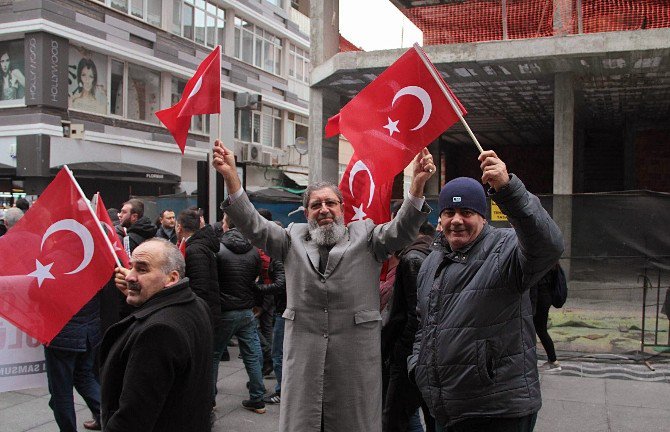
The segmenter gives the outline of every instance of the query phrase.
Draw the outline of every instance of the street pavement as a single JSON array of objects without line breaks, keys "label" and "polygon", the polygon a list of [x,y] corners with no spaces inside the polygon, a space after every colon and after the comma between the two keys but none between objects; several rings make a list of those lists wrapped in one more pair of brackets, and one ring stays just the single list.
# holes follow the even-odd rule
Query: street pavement
[{"label": "street pavement", "polygon": [[[624,361],[592,362],[575,358],[562,362],[563,370],[559,372],[543,373],[541,377],[543,404],[535,430],[539,432],[645,432],[670,430],[670,363],[666,357],[650,361],[656,371],[652,371],[643,364]],[[230,352],[232,361],[220,363],[216,415],[213,432],[261,432],[278,430],[279,405],[268,405],[266,414],[257,414],[244,410],[241,406],[241,400],[249,397],[246,387],[247,378],[242,361],[237,358],[238,347],[231,347]],[[40,388],[0,393],[0,432],[54,432],[58,431],[48,404],[49,396],[47,388]],[[85,431],[81,423],[91,417],[82,399],[77,395],[75,400],[80,431]],[[275,384],[274,380],[265,379],[266,387],[270,392]]]}]

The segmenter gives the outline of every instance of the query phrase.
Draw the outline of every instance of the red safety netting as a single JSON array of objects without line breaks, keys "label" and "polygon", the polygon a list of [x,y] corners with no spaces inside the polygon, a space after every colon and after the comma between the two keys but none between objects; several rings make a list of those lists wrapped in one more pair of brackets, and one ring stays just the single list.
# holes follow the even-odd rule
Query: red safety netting
[{"label": "red safety netting", "polygon": [[670,1],[666,0],[582,0],[583,33],[635,30],[670,27]]},{"label": "red safety netting", "polygon": [[580,26],[583,33],[632,30],[670,27],[670,0],[574,0],[506,0],[504,7],[502,0],[468,0],[437,5],[406,8],[401,11],[423,31],[424,44],[431,45],[510,39],[535,38],[578,33]]}]

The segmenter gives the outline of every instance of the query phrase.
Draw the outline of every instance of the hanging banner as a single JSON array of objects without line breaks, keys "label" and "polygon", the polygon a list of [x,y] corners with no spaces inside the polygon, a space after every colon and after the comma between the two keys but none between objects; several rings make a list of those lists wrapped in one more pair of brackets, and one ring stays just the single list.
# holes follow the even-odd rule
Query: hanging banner
[{"label": "hanging banner", "polygon": [[0,317],[0,392],[4,392],[32,388],[47,387],[46,370],[43,347],[41,343],[20,330],[4,319]]}]

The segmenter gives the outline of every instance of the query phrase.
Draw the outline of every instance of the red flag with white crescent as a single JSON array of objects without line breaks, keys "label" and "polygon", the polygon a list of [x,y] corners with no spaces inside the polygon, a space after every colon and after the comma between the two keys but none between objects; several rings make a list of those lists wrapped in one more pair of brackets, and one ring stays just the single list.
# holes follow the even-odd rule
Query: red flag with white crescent
[{"label": "red flag with white crescent", "polygon": [[344,213],[345,223],[366,219],[371,219],[377,224],[383,223],[390,220],[390,206],[393,184],[393,180],[384,183],[380,185],[376,184],[372,173],[368,167],[354,153],[342,177],[339,187],[344,199]]},{"label": "red flag with white crescent", "polygon": [[[417,46],[410,49],[344,106],[337,115],[328,120],[325,134],[329,137],[339,133],[343,134],[354,148],[354,152],[371,172],[376,184],[380,185],[392,180],[395,175],[404,169],[421,150],[426,147],[459,119],[456,109],[464,116],[466,111],[438,73],[439,82],[430,71],[437,71],[427,59],[425,63]],[[439,84],[442,84],[456,105],[454,109]]]},{"label": "red flag with white crescent", "polygon": [[116,265],[112,247],[102,230],[99,221],[65,166],[21,219],[0,238],[0,248],[3,252],[0,270],[0,314],[21,330],[43,343],[49,343],[63,327],[97,292],[110,278]]}]

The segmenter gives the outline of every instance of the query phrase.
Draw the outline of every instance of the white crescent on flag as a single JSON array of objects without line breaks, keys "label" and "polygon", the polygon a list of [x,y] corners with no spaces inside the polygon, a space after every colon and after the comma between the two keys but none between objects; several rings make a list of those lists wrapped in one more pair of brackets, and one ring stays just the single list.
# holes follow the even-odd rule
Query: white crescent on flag
[{"label": "white crescent on flag", "polygon": [[354,197],[353,184],[354,178],[357,173],[361,171],[366,171],[370,179],[369,199],[367,207],[369,207],[372,203],[373,198],[375,190],[375,184],[371,173],[368,167],[359,159],[353,166],[350,172],[349,177],[349,188],[353,198]]},{"label": "white crescent on flag", "polygon": [[189,98],[190,98],[196,94],[197,94],[201,87],[203,78],[200,76],[196,83],[194,87],[191,91],[188,97]]},{"label": "white crescent on flag", "polygon": [[93,256],[94,250],[94,242],[91,234],[85,226],[73,219],[64,219],[54,223],[47,229],[42,238],[41,247],[43,247],[45,241],[50,235],[58,231],[70,231],[76,234],[80,239],[84,249],[84,253],[82,261],[77,268],[64,274],[74,274],[79,272],[89,264]]},{"label": "white crescent on flag", "polygon": [[425,125],[429,119],[432,112],[432,103],[431,99],[429,95],[422,87],[416,86],[408,86],[403,88],[396,93],[392,101],[392,107],[399,97],[406,95],[412,95],[419,99],[422,104],[423,110],[423,115],[418,125],[410,130],[414,131],[419,129]]}]

